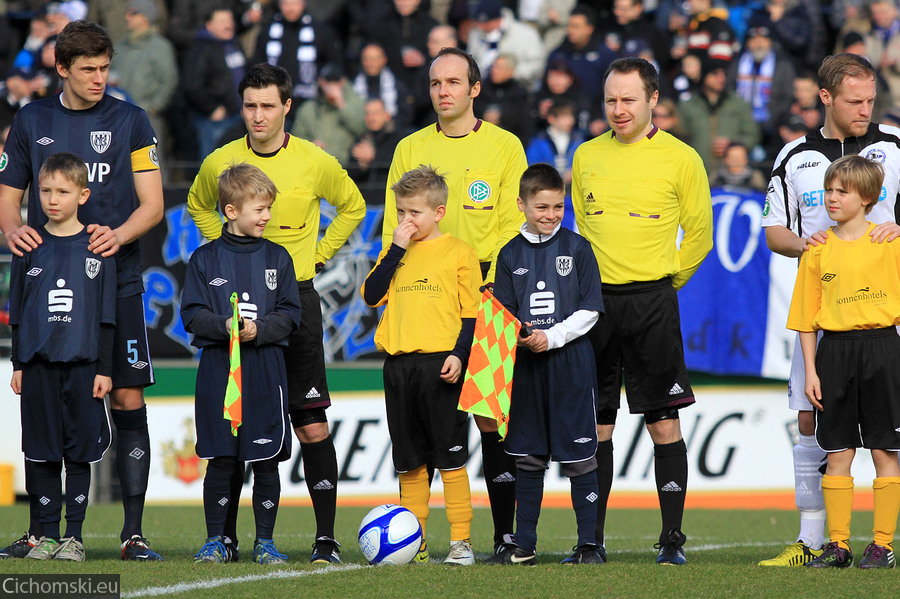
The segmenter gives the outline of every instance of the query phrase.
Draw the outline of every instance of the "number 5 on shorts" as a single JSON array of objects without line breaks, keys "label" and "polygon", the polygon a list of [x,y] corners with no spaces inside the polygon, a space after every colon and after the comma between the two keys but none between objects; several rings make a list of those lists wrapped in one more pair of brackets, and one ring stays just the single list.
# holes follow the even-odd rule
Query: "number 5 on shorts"
[{"label": "number 5 on shorts", "polygon": [[128,360],[127,360],[129,364],[135,364],[138,360],[137,339],[131,339],[127,341],[127,348]]}]

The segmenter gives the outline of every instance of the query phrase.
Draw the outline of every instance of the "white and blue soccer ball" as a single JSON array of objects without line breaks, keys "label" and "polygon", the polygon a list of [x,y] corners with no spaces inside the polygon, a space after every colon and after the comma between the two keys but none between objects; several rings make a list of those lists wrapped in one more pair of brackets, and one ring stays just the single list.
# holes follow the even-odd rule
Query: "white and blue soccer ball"
[{"label": "white and blue soccer ball", "polygon": [[416,517],[411,511],[399,505],[385,504],[372,509],[362,520],[358,534],[359,546],[365,559],[372,565],[381,564],[397,565],[409,563],[417,555],[422,539],[422,530]]}]

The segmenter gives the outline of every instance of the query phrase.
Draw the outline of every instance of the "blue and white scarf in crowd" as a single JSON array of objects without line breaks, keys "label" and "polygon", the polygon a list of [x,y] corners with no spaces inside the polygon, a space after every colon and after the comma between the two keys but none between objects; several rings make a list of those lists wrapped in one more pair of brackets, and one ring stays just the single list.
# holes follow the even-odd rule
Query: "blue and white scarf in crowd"
[{"label": "blue and white scarf in crowd", "polygon": [[361,71],[355,78],[353,82],[353,86],[356,93],[367,100],[374,99],[381,99],[385,106],[385,108],[392,118],[396,118],[398,107],[398,95],[396,78],[390,69],[385,67],[378,76],[379,88],[377,96],[370,96],[368,86],[367,75]]},{"label": "blue and white scarf in crowd", "polygon": [[737,94],[751,105],[755,122],[764,123],[770,120],[769,109],[769,103],[776,60],[774,51],[770,51],[760,63],[756,63],[751,53],[746,52],[741,55],[737,69]]}]

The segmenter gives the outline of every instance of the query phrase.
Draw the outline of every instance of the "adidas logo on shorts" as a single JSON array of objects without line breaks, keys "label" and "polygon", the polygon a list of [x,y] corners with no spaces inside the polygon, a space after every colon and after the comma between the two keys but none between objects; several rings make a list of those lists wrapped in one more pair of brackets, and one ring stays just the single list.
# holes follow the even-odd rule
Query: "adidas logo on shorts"
[{"label": "adidas logo on shorts", "polygon": [[684,392],[684,389],[676,382],[669,391],[667,395],[673,396]]},{"label": "adidas logo on shorts", "polygon": [[315,387],[312,387],[308,392],[305,397],[307,399],[318,398],[322,397]]}]

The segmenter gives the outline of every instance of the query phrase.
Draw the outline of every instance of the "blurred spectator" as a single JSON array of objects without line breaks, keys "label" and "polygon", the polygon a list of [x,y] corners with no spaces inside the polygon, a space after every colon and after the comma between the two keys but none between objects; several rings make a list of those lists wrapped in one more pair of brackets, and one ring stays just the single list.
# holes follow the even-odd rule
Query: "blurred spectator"
[{"label": "blurred spectator", "polygon": [[828,23],[836,33],[836,42],[833,54],[844,52],[843,40],[846,33],[855,32],[863,35],[871,30],[871,23],[865,5],[865,0],[832,0],[831,10],[827,13]]},{"label": "blurred spectator", "polygon": [[486,79],[482,80],[482,88],[475,106],[475,115],[501,127],[522,139],[528,140],[532,130],[532,119],[527,109],[530,99],[528,91],[524,86],[513,78],[515,67],[515,58],[501,53],[494,62]]},{"label": "blurred spectator", "polygon": [[327,64],[320,70],[318,78],[318,93],[314,99],[305,103],[300,107],[292,129],[291,134],[312,142],[336,158],[345,168],[349,164],[350,148],[354,140],[365,131],[364,100],[356,93],[343,75],[341,67],[336,64]]},{"label": "blurred spectator", "polygon": [[688,53],[681,58],[678,64],[678,68],[673,74],[671,81],[671,90],[666,90],[665,94],[661,89],[661,95],[673,97],[679,102],[687,101],[696,92],[700,85],[702,66],[701,58],[696,53]]},{"label": "blurred spectator", "polygon": [[52,34],[57,35],[64,29],[67,24],[73,21],[83,20],[87,17],[88,8],[87,4],[82,0],[65,0],[61,2],[52,2],[47,5],[48,9],[47,16]]},{"label": "blurred spectator", "polygon": [[174,44],[179,57],[183,60],[183,54],[193,43],[199,30],[203,28],[205,20],[214,9],[229,9],[235,21],[235,32],[239,32],[244,20],[244,15],[253,9],[253,5],[239,0],[171,0],[170,7],[170,16],[168,26],[168,36]]},{"label": "blurred spectator", "polygon": [[30,75],[33,70],[37,69],[40,60],[39,56],[46,41],[53,35],[49,21],[45,15],[38,14],[29,22],[29,33],[22,48],[16,53],[12,63],[12,68],[27,76]]},{"label": "blurred spectator", "polygon": [[396,145],[406,134],[406,130],[398,130],[381,99],[369,99],[365,105],[365,132],[355,140],[350,148],[350,156],[347,166],[348,173],[356,182],[368,205],[378,205],[383,204],[390,166]]},{"label": "blurred spectator", "polygon": [[587,129],[592,120],[591,105],[583,94],[579,83],[571,67],[566,62],[552,62],[548,66],[542,87],[534,98],[532,114],[534,119],[542,126],[546,126],[546,118],[550,107],[555,103],[565,101],[573,107],[576,118],[576,126],[582,129]]},{"label": "blurred spectator", "polygon": [[17,70],[13,70],[5,80],[0,81],[0,129],[7,127],[11,124],[16,113],[21,108],[30,102],[31,98],[29,81]]},{"label": "blurred spectator", "polygon": [[237,86],[246,69],[246,59],[234,38],[235,26],[233,13],[230,9],[220,8],[212,11],[205,20],[204,27],[197,32],[196,37],[188,52],[189,59],[184,62],[182,79],[185,98],[194,112],[193,123],[197,134],[198,152],[197,159],[201,161],[213,150],[224,142],[222,136],[231,128],[240,122],[240,103],[237,91]]},{"label": "blurred spectator", "polygon": [[427,57],[422,67],[417,70],[413,77],[413,83],[409,88],[415,100],[414,113],[411,120],[412,125],[419,127],[435,122],[437,118],[432,105],[429,93],[430,88],[429,73],[430,64],[443,47],[458,47],[457,31],[454,27],[447,25],[437,25],[428,32],[426,45]]},{"label": "blurred spectator", "polygon": [[766,4],[751,15],[749,27],[765,26],[770,30],[773,41],[789,56],[795,61],[795,67],[817,69],[823,58],[826,46],[824,22],[821,15],[821,6],[817,0],[767,0]]},{"label": "blurred spectator", "polygon": [[604,38],[606,45],[615,51],[621,52],[633,44],[641,42],[650,48],[661,73],[668,71],[671,64],[670,50],[672,41],[668,32],[657,28],[644,12],[644,5],[643,0],[613,0],[613,12],[615,19],[615,25],[605,33]]},{"label": "blurred spectator", "polygon": [[576,0],[519,0],[517,14],[519,20],[536,28],[540,34],[546,48],[553,48],[562,43],[565,38],[567,24],[571,11],[576,5]]},{"label": "blurred spectator", "polygon": [[353,88],[364,100],[380,99],[394,121],[404,126],[410,123],[415,103],[415,99],[405,84],[397,78],[387,65],[387,57],[382,47],[375,43],[369,43],[362,49],[361,58],[361,69],[353,81]]},{"label": "blurred spectator", "polygon": [[808,134],[809,130],[803,118],[796,114],[786,113],[778,122],[777,130],[780,141],[774,140],[766,149],[766,154],[768,159],[774,160],[782,148],[788,143]]},{"label": "blurred spectator", "polygon": [[570,229],[577,231],[571,201],[572,165],[575,151],[586,139],[585,131],[575,128],[575,114],[572,106],[566,102],[556,102],[548,109],[547,118],[548,125],[537,133],[526,146],[526,155],[528,164],[549,163],[559,171],[566,185],[565,207],[563,221],[563,225]]},{"label": "blurred spectator", "polygon": [[[115,43],[118,52],[118,42],[126,37],[128,33],[126,17],[128,10],[129,3],[121,0],[90,0],[88,10],[87,20],[97,23],[107,29]],[[156,16],[152,23],[158,32],[165,34],[168,28],[168,12],[165,0],[151,0],[154,6]]]},{"label": "blurred spectator", "polygon": [[[876,0],[869,2],[868,7],[872,28],[863,38],[865,50],[862,54],[867,57],[875,68],[885,79],[889,87],[891,100],[888,105],[900,104],[900,23],[897,6],[895,0]],[[847,40],[845,39],[845,52],[851,52],[847,47]],[[860,53],[855,48],[852,53]]]},{"label": "blurred spectator", "polygon": [[794,92],[794,98],[788,113],[800,117],[805,124],[806,128],[804,135],[822,127],[825,119],[825,111],[820,98],[817,73],[810,70],[805,70],[798,74],[794,80],[793,88]]},{"label": "blurred spectator", "polygon": [[168,159],[168,129],[163,114],[172,98],[178,83],[178,71],[173,44],[160,34],[155,25],[159,17],[156,2],[152,0],[129,0],[125,17],[127,35],[116,46],[116,52],[112,59],[110,79],[112,83],[129,94],[136,104],[145,110],[158,140],[157,144],[161,157]]},{"label": "blurred spectator", "polygon": [[427,37],[426,47],[428,54],[428,59],[422,64],[426,71],[430,65],[431,60],[435,58],[440,50],[445,47],[458,47],[458,41],[456,31],[452,26],[446,25],[437,25],[430,30]]},{"label": "blurred spectator", "polygon": [[679,106],[681,120],[692,146],[703,160],[707,173],[716,172],[728,146],[733,142],[738,142],[751,149],[761,142],[760,132],[749,104],[738,96],[729,92],[726,83],[726,61],[707,59],[703,64],[703,72],[700,89],[688,100]]},{"label": "blurred spectator", "polygon": [[257,38],[254,62],[266,62],[272,65],[281,67],[288,71],[294,84],[292,96],[294,110],[298,111],[304,101],[316,98],[318,71],[327,63],[341,64],[342,56],[342,48],[340,42],[328,26],[315,20],[306,9],[306,0],[278,0],[279,11],[270,21],[263,25]]},{"label": "blurred spectator", "polygon": [[501,0],[480,0],[471,11],[470,15],[478,24],[469,34],[467,48],[482,72],[486,73],[500,53],[513,56],[516,61],[515,78],[521,82],[529,89],[533,89],[544,72],[547,56],[542,40],[534,28],[518,21],[512,11],[503,7]]},{"label": "blurred spectator", "polygon": [[880,122],[883,124],[896,127],[900,127],[900,107],[895,106],[886,111]]},{"label": "blurred spectator", "polygon": [[687,137],[682,126],[679,113],[675,101],[670,98],[660,98],[652,111],[652,124],[661,130],[666,131],[680,140],[685,141]]},{"label": "blurred spectator", "polygon": [[737,48],[736,36],[728,23],[728,9],[720,7],[712,8],[712,0],[687,0],[688,15],[684,16],[679,12],[672,12],[672,25],[676,28],[678,40],[673,40],[672,59],[679,60],[688,52],[692,52],[702,59],[707,58],[727,61],[732,59]]},{"label": "blurred spectator", "polygon": [[547,64],[563,62],[569,66],[579,81],[585,96],[589,102],[593,102],[598,95],[602,95],[603,80],[607,67],[616,57],[615,53],[604,44],[596,28],[596,13],[590,6],[578,5],[571,13],[568,21],[566,41],[549,53]]},{"label": "blurred spectator", "polygon": [[384,6],[372,8],[366,30],[367,40],[377,42],[385,49],[392,72],[412,90],[416,75],[423,66],[427,69],[428,57],[427,40],[430,32],[438,23],[421,4],[421,0],[395,0],[378,3]]},{"label": "blurred spectator", "polygon": [[745,49],[729,67],[728,74],[728,88],[732,89],[752,107],[754,117],[766,139],[775,135],[775,125],[779,116],[788,110],[793,98],[793,84],[795,72],[791,61],[773,47],[770,32],[765,25],[749,28],[745,45]]},{"label": "blurred spectator", "polygon": [[710,177],[710,186],[715,187],[728,186],[763,191],[767,189],[767,181],[761,172],[750,165],[748,149],[740,143],[734,142],[729,145],[725,151],[720,168]]},{"label": "blurred spectator", "polygon": [[61,80],[56,69],[56,64],[55,49],[57,36],[53,35],[46,40],[41,50],[39,58],[39,63],[30,75],[30,82],[31,94],[32,99],[39,99],[60,91],[61,87]]}]

